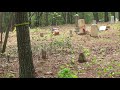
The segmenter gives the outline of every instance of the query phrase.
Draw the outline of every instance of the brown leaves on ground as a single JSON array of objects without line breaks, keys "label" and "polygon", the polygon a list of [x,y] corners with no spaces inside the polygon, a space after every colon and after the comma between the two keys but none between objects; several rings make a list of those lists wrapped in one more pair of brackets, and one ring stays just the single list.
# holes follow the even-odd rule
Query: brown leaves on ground
[{"label": "brown leaves on ground", "polygon": [[[63,65],[67,65],[73,70],[78,72],[78,77],[83,78],[97,78],[101,77],[102,78],[109,77],[111,78],[120,76],[120,44],[120,39],[119,35],[120,31],[119,32],[118,28],[117,24],[113,25],[109,25],[110,29],[106,31],[99,32],[99,37],[97,38],[91,37],[88,35],[78,35],[74,32],[75,28],[75,25],[63,25],[65,26],[60,25],[59,27],[60,35],[56,36],[52,36],[53,38],[58,39],[62,36],[69,36],[69,31],[72,30],[73,34],[72,38],[71,36],[72,44],[74,47],[74,54],[72,54],[70,53],[70,49],[63,49],[63,53],[60,48],[60,50],[56,49],[61,52],[53,51],[51,54],[49,53],[50,49],[47,53],[47,59],[42,59],[40,48],[41,43],[45,36],[50,37],[43,41],[46,42],[46,45],[51,42],[50,36],[47,35],[50,33],[50,27],[41,28],[35,31],[33,30],[32,29],[30,33],[31,38],[31,42],[33,54],[33,59],[37,76],[39,78],[53,78],[57,77],[57,74],[60,69],[61,66]],[[13,75],[13,77],[18,77],[19,68],[17,54],[17,47],[16,34],[11,32],[10,33],[10,37],[9,35],[8,42],[6,52],[9,53],[10,53],[10,63],[8,63],[6,58],[0,58],[0,77],[9,77]],[[90,54],[91,55],[87,55],[86,58],[87,62],[83,63],[79,63],[78,61],[80,46],[81,46],[90,50],[90,52],[86,52]],[[74,63],[71,67],[71,56],[74,56]],[[103,25],[107,25],[109,24],[105,23],[100,23],[102,24],[98,24],[98,26]],[[44,37],[41,37],[40,32],[44,32]],[[86,25],[88,30],[90,30],[90,25]]]}]

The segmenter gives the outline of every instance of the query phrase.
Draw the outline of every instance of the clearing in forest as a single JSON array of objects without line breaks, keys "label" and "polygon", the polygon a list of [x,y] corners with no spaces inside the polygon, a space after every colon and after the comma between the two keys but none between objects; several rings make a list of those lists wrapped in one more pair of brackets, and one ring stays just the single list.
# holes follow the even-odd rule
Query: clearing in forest
[{"label": "clearing in forest", "polygon": [[[50,78],[58,77],[58,72],[63,68],[69,68],[80,78],[96,78],[103,77],[101,78],[115,77],[119,77],[120,75],[120,27],[120,23],[116,23],[118,24],[111,24],[110,26],[110,30],[103,31],[99,31],[99,38],[90,37],[89,35],[78,35],[74,32],[75,28],[75,25],[71,24],[67,25],[62,25],[58,26],[60,31],[60,35],[53,36],[51,33],[51,28],[50,26],[41,28],[30,29],[31,43],[33,56],[33,60],[37,76],[38,77],[52,77]],[[10,53],[10,62],[7,62],[7,57],[4,57],[4,56],[0,58],[0,77],[18,77],[19,67],[18,60],[17,47],[16,32],[10,32],[7,45],[6,52],[6,53]],[[83,51],[85,55],[87,62],[81,63],[78,62],[79,52],[80,52]],[[41,50],[43,49],[45,50],[47,55],[46,59],[42,59],[41,56]],[[98,26],[105,25],[107,25],[107,23],[98,23]],[[73,34],[71,38],[68,31],[72,30]],[[90,26],[88,23],[86,26],[88,31],[89,28],[90,30]],[[43,37],[40,36],[40,33],[43,33]]]}]

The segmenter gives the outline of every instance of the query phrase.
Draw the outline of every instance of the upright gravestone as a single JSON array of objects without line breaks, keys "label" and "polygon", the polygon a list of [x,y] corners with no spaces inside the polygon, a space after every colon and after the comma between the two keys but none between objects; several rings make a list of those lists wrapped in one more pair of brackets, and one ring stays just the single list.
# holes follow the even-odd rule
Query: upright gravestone
[{"label": "upright gravestone", "polygon": [[78,22],[79,18],[79,15],[77,13],[75,16],[75,31],[76,35],[78,31],[79,32]]},{"label": "upright gravestone", "polygon": [[119,23],[117,22],[119,21],[117,17],[115,20],[115,23]]},{"label": "upright gravestone", "polygon": [[91,36],[96,37],[98,37],[98,32],[99,30],[97,24],[92,24],[91,29]]},{"label": "upright gravestone", "polygon": [[85,33],[85,20],[83,19],[79,19],[78,22],[78,26],[80,29],[80,33]]},{"label": "upright gravestone", "polygon": [[73,36],[72,31],[72,30],[69,31],[70,37],[72,37]]},{"label": "upright gravestone", "polygon": [[111,16],[111,24],[115,23],[114,22],[114,16]]},{"label": "upright gravestone", "polygon": [[78,25],[79,15],[77,13],[75,16],[75,26],[78,27]]},{"label": "upright gravestone", "polygon": [[93,24],[97,24],[96,20],[93,20]]}]

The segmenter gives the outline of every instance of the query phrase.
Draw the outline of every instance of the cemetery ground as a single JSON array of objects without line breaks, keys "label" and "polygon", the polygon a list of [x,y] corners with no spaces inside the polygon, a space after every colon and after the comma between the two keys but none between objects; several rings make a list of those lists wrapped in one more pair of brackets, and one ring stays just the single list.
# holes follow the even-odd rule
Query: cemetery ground
[{"label": "cemetery ground", "polygon": [[[33,60],[36,73],[36,77],[41,78],[57,78],[58,76],[58,72],[63,69],[65,68],[69,68],[78,78],[116,78],[120,77],[120,27],[120,23],[116,24],[112,24],[110,25],[110,29],[105,31],[99,31],[99,36],[98,38],[92,37],[89,36],[91,35],[78,35],[74,32],[75,28],[75,24],[69,25],[59,25],[60,35],[53,36],[50,30],[51,26],[38,28],[30,29],[31,45],[33,56]],[[17,48],[16,32],[14,31],[9,33],[9,36],[7,44],[6,52],[0,56],[0,78],[8,78],[12,77],[17,78],[19,75],[19,66]],[[82,63],[79,63],[78,60],[79,54],[81,51],[85,53],[86,62]],[[46,59],[42,59],[41,55],[41,51],[42,49],[46,51]],[[73,35],[71,38],[69,35],[69,30],[73,30]],[[98,26],[105,25],[107,25],[107,23],[98,23]],[[90,30],[90,23],[86,25],[87,30]],[[8,52],[10,54],[9,57],[9,62],[7,56]],[[43,37],[40,36],[40,33],[43,33]]]}]

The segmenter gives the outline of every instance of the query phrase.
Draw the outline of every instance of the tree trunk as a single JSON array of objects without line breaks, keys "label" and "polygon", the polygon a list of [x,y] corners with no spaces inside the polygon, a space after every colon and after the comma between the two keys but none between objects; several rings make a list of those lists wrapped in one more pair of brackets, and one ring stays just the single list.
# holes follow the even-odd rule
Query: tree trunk
[{"label": "tree trunk", "polygon": [[68,12],[65,12],[65,22],[67,25],[68,21]]},{"label": "tree trunk", "polygon": [[0,40],[1,38],[0,43],[2,43],[2,33],[3,35],[2,25],[3,13],[4,12],[0,12],[0,33],[1,33],[0,38]]},{"label": "tree trunk", "polygon": [[104,12],[105,17],[104,15],[104,21],[107,22],[109,21],[108,12]]},{"label": "tree trunk", "polygon": [[120,12],[118,12],[118,17],[120,22]]},{"label": "tree trunk", "polygon": [[81,18],[84,19],[84,12],[82,12],[82,14]]},{"label": "tree trunk", "polygon": [[36,12],[36,22],[35,26],[38,27],[40,25],[39,20],[39,12]]},{"label": "tree trunk", "polygon": [[112,16],[114,16],[114,22],[116,17],[115,16],[115,12],[111,12]]},{"label": "tree trunk", "polygon": [[[18,55],[19,59],[19,77],[22,78],[34,78],[35,76],[35,71],[33,63],[32,55],[31,46],[30,40],[29,29],[28,25],[22,24],[24,25],[16,26],[17,38]],[[27,12],[16,12],[15,14],[16,20],[16,24],[20,24],[28,22],[28,19]]]},{"label": "tree trunk", "polygon": [[12,27],[13,17],[13,12],[10,17],[9,24],[8,23],[8,28],[7,28],[5,37],[2,50],[2,53],[4,53],[6,49],[7,39],[8,41],[9,32],[12,28],[11,25]]},{"label": "tree trunk", "polygon": [[48,26],[48,14],[50,13],[46,12],[45,15],[45,19],[46,21],[45,26]]},{"label": "tree trunk", "polygon": [[[64,20],[63,24],[66,24],[66,13],[65,12],[62,12],[62,16]],[[68,16],[67,17],[67,24],[68,22]],[[68,15],[68,11],[67,13]]]},{"label": "tree trunk", "polygon": [[96,20],[97,23],[99,21],[98,12],[93,12],[94,20]]},{"label": "tree trunk", "polygon": [[31,12],[29,12],[29,26],[31,29]]}]

